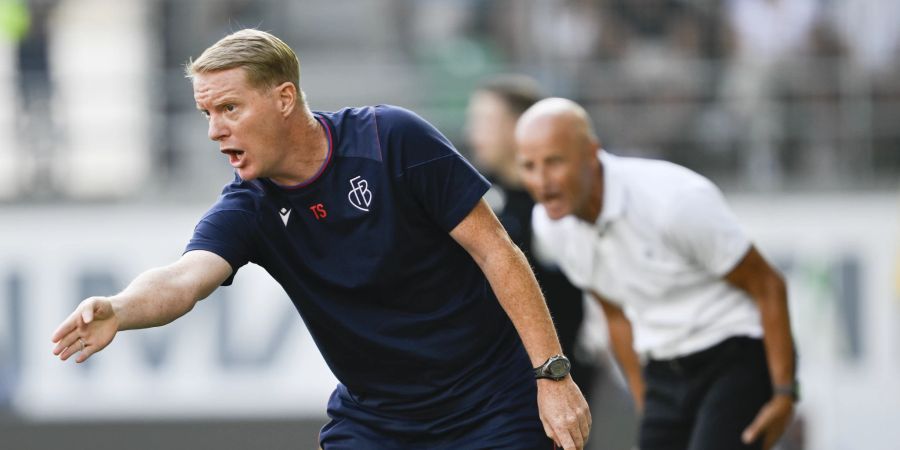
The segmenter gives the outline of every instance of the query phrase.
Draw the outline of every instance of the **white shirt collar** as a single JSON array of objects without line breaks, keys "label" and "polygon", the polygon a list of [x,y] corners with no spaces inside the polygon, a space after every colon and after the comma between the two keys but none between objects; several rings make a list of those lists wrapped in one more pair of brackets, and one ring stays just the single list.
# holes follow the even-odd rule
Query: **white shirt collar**
[{"label": "white shirt collar", "polygon": [[601,230],[605,230],[612,222],[623,215],[625,207],[626,197],[625,186],[619,176],[618,169],[619,161],[617,157],[600,148],[597,154],[603,170],[603,197],[602,210],[595,223],[595,227]]}]

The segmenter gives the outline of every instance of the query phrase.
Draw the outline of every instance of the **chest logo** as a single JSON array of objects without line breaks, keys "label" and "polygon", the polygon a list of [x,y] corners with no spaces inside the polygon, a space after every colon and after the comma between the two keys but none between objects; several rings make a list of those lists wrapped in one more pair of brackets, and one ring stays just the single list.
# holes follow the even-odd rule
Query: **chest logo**
[{"label": "chest logo", "polygon": [[287,226],[288,221],[291,211],[291,209],[285,208],[281,208],[279,212],[281,219],[285,226]]},{"label": "chest logo", "polygon": [[357,176],[350,180],[351,189],[348,193],[348,199],[351,204],[358,209],[367,213],[372,200],[372,193],[369,189],[367,180],[361,178],[361,176]]},{"label": "chest logo", "polygon": [[327,217],[327,211],[322,203],[318,203],[309,207],[310,210],[313,214],[317,221]]}]

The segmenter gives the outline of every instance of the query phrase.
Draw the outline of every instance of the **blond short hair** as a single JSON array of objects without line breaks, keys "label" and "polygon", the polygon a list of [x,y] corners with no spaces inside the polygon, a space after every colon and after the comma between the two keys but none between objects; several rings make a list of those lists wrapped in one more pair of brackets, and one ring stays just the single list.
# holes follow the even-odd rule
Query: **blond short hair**
[{"label": "blond short hair", "polygon": [[298,90],[300,103],[304,103],[304,94],[299,86],[300,70],[299,60],[295,53],[287,44],[277,37],[267,32],[254,29],[244,29],[226,36],[208,48],[195,60],[189,60],[185,67],[186,77],[192,79],[197,74],[213,72],[237,68],[244,68],[248,81],[254,88],[265,88],[277,86],[285,82],[292,82]]}]

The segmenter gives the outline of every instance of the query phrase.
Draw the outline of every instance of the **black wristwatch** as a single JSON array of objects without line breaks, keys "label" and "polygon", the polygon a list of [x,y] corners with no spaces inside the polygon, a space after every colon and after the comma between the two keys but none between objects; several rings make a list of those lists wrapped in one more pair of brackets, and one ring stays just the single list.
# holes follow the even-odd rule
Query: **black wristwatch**
[{"label": "black wristwatch", "polygon": [[796,404],[800,399],[800,385],[798,380],[795,380],[789,384],[781,385],[777,385],[773,386],[773,395],[781,395],[790,397]]},{"label": "black wristwatch", "polygon": [[546,378],[558,381],[566,377],[569,373],[571,368],[571,364],[567,357],[559,353],[558,355],[552,356],[544,363],[540,366],[533,369],[535,378],[538,379]]}]

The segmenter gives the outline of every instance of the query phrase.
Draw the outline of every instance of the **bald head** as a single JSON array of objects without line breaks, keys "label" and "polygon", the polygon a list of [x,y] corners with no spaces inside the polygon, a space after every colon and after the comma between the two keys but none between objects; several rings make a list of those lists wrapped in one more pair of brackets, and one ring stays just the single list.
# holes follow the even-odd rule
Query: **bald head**
[{"label": "bald head", "polygon": [[571,214],[590,222],[596,219],[600,207],[602,183],[600,164],[596,156],[599,143],[586,111],[576,103],[562,98],[549,98],[536,103],[522,115],[516,126],[517,163],[523,183],[535,200],[543,205],[550,218],[555,220]]},{"label": "bald head", "polygon": [[581,106],[570,100],[562,98],[549,98],[537,102],[520,117],[516,129],[516,141],[529,141],[540,138],[542,134],[565,134],[582,142],[598,145],[598,139],[588,114]]}]

